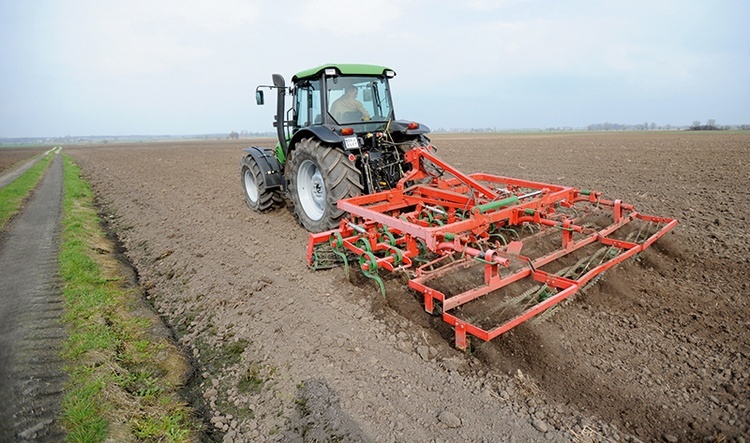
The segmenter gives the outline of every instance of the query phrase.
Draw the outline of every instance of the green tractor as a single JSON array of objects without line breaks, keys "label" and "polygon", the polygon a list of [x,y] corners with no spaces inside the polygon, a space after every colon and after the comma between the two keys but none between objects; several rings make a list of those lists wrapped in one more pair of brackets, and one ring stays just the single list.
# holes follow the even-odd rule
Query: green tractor
[{"label": "green tractor", "polygon": [[[284,194],[290,199],[296,216],[302,226],[312,232],[320,232],[336,228],[346,213],[337,207],[338,200],[392,189],[412,166],[404,161],[404,154],[416,146],[429,146],[428,127],[415,122],[395,119],[389,83],[395,72],[383,66],[356,64],[329,64],[303,71],[292,77],[292,86],[288,87],[280,74],[272,74],[273,85],[261,85],[256,88],[256,102],[264,105],[264,89],[277,90],[277,110],[274,124],[279,139],[275,149],[256,147],[245,148],[241,164],[241,181],[248,206],[258,212],[265,212],[284,204]],[[287,93],[292,96],[292,104],[287,111],[285,102]]]}]

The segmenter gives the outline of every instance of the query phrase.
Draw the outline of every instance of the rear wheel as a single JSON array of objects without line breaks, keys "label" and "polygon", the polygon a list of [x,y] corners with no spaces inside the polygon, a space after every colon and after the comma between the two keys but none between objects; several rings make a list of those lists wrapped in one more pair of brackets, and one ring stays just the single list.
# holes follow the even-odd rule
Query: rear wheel
[{"label": "rear wheel", "polygon": [[290,198],[294,205],[294,211],[300,223],[310,232],[320,232],[337,227],[345,213],[336,206],[339,200],[362,194],[361,175],[353,162],[349,160],[343,151],[332,146],[324,145],[314,139],[302,139],[292,152],[286,171]]},{"label": "rear wheel", "polygon": [[282,196],[278,191],[267,189],[265,185],[260,167],[251,155],[247,155],[242,161],[240,177],[247,205],[252,209],[258,212],[265,212],[282,203]]}]

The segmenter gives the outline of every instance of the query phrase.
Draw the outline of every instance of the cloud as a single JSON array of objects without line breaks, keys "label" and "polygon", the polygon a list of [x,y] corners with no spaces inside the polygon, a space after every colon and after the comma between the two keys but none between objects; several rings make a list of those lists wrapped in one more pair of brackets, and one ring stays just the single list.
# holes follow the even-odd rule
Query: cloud
[{"label": "cloud", "polygon": [[535,2],[534,0],[469,0],[464,3],[466,7],[472,10],[482,12],[489,12],[509,9],[523,4],[526,7],[532,7]]},{"label": "cloud", "polygon": [[311,41],[336,47],[341,44],[335,38],[358,36],[366,36],[372,39],[382,39],[382,33],[402,16],[401,11],[408,5],[409,1],[381,0],[377,2],[361,1],[353,2],[346,0],[314,0],[305,2],[294,2],[298,7],[289,8],[288,16],[291,27],[299,27],[307,31],[320,32],[311,36]]},{"label": "cloud", "polygon": [[216,49],[204,43],[197,35],[217,34],[234,28],[251,26],[258,19],[259,8],[256,4],[235,0],[225,0],[213,2],[174,0],[163,0],[157,1],[138,0],[125,2],[85,2],[85,7],[67,9],[68,4],[58,10],[56,24],[60,37],[56,46],[58,62],[96,71],[102,70],[111,75],[130,75],[163,72],[176,67],[189,65],[214,53]]},{"label": "cloud", "polygon": [[[654,120],[681,124],[688,113],[691,121],[710,111],[713,116],[739,122],[747,121],[750,87],[746,79],[750,70],[747,23],[750,18],[750,8],[745,0],[633,2],[509,0],[390,0],[350,2],[342,0],[220,0],[209,2],[190,0],[39,0],[32,2],[0,2],[0,55],[4,63],[0,75],[0,133],[101,133],[104,124],[109,132],[127,133],[149,131],[180,133],[229,129],[270,130],[270,107],[252,106],[252,92],[256,85],[269,82],[271,72],[282,73],[287,79],[300,70],[326,63],[367,63],[387,65],[399,72],[393,88],[399,114],[437,125],[519,127],[556,125],[555,118],[588,124],[602,114],[609,120],[649,112]],[[539,109],[564,109],[544,116]],[[491,118],[500,108],[507,109],[505,116]]]}]

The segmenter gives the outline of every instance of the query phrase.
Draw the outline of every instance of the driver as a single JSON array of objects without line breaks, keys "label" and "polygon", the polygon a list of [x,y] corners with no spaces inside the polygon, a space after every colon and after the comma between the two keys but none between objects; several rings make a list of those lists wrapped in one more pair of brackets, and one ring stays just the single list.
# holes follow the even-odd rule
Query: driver
[{"label": "driver", "polygon": [[347,114],[351,112],[359,113],[364,121],[370,121],[370,115],[361,102],[357,98],[358,87],[350,85],[345,88],[344,95],[335,100],[332,104],[330,109],[331,113],[336,120],[340,122],[344,122],[344,120],[354,120],[350,118],[347,118]]}]

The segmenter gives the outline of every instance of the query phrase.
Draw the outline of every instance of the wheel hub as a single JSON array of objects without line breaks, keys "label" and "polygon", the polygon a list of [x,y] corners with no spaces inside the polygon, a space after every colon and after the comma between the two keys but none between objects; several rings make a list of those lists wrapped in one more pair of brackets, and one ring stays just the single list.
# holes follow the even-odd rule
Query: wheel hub
[{"label": "wheel hub", "polygon": [[244,176],[245,189],[248,197],[252,202],[258,202],[259,192],[258,187],[255,181],[255,179],[252,173],[249,169],[245,169]]},{"label": "wheel hub", "polygon": [[316,164],[310,160],[306,160],[301,163],[297,175],[298,188],[297,190],[301,205],[306,215],[312,220],[316,221],[322,218],[325,210],[327,193],[323,176]]}]

